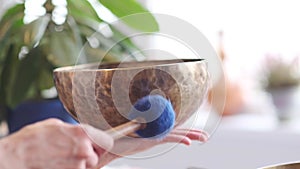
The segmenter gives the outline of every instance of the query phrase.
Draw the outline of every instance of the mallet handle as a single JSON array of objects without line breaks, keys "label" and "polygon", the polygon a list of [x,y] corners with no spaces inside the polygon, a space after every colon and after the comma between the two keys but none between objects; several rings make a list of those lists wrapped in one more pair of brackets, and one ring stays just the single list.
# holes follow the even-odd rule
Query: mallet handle
[{"label": "mallet handle", "polygon": [[132,120],[128,122],[115,127],[110,129],[106,131],[107,133],[108,134],[113,137],[114,140],[116,140],[127,135],[131,133],[133,133],[138,130],[143,128],[144,125],[140,123],[135,119],[133,120]]}]

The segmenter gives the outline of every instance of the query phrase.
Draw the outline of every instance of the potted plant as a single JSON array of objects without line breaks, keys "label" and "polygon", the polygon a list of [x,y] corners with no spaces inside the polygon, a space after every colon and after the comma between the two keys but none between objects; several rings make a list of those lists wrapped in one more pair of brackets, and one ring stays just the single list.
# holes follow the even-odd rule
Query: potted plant
[{"label": "potted plant", "polygon": [[294,95],[298,89],[300,82],[300,74],[298,64],[299,64],[297,56],[291,61],[284,60],[282,56],[276,55],[266,55],[266,61],[264,69],[265,69],[263,81],[263,87],[270,95],[274,104],[275,108],[277,109],[279,120],[284,120],[288,119],[290,115],[293,108]]},{"label": "potted plant", "polygon": [[[114,44],[120,39],[126,37],[116,27],[105,21],[104,17],[98,9],[99,5],[109,10],[114,16],[118,18],[137,13],[144,13],[143,24],[136,20],[123,20],[127,26],[143,31],[152,32],[158,30],[158,26],[153,16],[140,4],[134,0],[99,0],[94,2],[86,0],[45,0],[41,1],[31,0],[26,0],[22,3],[16,4],[7,10],[0,21],[0,121],[6,119],[9,124],[10,132],[16,131],[24,125],[46,118],[59,116],[68,113],[62,112],[62,106],[56,95],[45,95],[52,98],[46,100],[43,94],[45,90],[55,91],[52,74],[54,68],[75,64],[80,50],[88,41],[91,35],[97,32],[97,40],[102,44],[94,48],[92,44],[87,52],[91,53],[88,58],[96,61],[103,57],[103,51],[111,47],[110,44]],[[133,50],[137,50],[136,45],[127,39],[121,41],[114,46],[103,60],[108,61],[117,61],[126,53],[130,54]],[[98,30],[101,23],[107,26],[111,32],[109,36]],[[34,119],[30,119],[33,115],[32,111],[41,116]],[[13,126],[15,121],[21,123]],[[74,122],[73,119],[69,119],[69,122]],[[49,110],[56,107],[56,110]],[[27,111],[32,114],[26,114]]]}]

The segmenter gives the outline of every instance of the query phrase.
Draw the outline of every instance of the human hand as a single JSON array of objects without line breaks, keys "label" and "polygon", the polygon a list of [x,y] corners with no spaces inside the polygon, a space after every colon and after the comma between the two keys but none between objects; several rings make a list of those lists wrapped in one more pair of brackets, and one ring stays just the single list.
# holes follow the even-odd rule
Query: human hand
[{"label": "human hand", "polygon": [[[77,126],[67,124],[57,120],[52,119],[27,126],[18,132],[0,140],[0,157],[1,161],[0,168],[3,169],[13,168],[24,169],[52,169],[56,168],[67,169],[98,169],[115,159],[126,155],[130,155],[147,150],[157,145],[165,143],[180,143],[190,145],[192,140],[202,141],[202,142],[207,140],[207,136],[204,132],[197,130],[179,129],[175,129],[162,140],[155,139],[131,138],[123,138],[116,141],[113,148],[113,139],[104,132],[87,125]],[[86,130],[93,140],[89,138],[84,130]]]},{"label": "human hand", "polygon": [[164,139],[154,139],[138,138],[134,138],[126,137],[115,141],[114,146],[110,151],[106,151],[100,158],[100,165],[96,168],[98,169],[104,166],[115,159],[125,156],[135,154],[146,150],[158,145],[166,143],[179,143],[187,145],[190,145],[192,141],[198,141],[203,142],[207,141],[208,137],[208,135],[204,132],[200,130],[194,129],[184,129],[176,128],[168,134]]},{"label": "human hand", "polygon": [[[113,145],[113,139],[104,132],[96,129],[90,126],[85,125],[83,128],[79,125],[76,126],[64,123],[62,121],[54,119],[50,119],[30,125],[22,129],[18,132],[0,140],[0,158],[1,160],[0,169],[7,169],[13,168],[20,169],[90,169],[95,167],[99,162],[99,158],[105,150],[111,149]],[[88,135],[92,135],[93,141],[89,138],[83,129],[88,130]],[[100,146],[94,143],[94,141],[101,144]]]}]

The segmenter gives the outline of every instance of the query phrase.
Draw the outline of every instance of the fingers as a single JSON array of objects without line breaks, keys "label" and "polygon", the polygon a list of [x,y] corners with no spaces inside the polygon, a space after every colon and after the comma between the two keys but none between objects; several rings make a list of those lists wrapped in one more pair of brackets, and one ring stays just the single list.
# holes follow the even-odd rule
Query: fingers
[{"label": "fingers", "polygon": [[206,133],[200,130],[194,129],[191,130],[187,129],[182,129],[176,128],[168,134],[165,138],[161,139],[157,139],[137,138],[123,138],[116,140],[115,144],[113,149],[105,154],[101,158],[99,166],[103,166],[114,159],[119,157],[120,156],[132,155],[133,154],[144,151],[153,147],[160,144],[169,143],[180,143],[185,145],[189,145],[194,141],[199,141],[203,142],[207,140],[208,136]]},{"label": "fingers", "polygon": [[207,141],[208,137],[208,134],[205,132],[200,130],[194,129],[183,129],[177,128],[172,131],[171,132],[167,137],[163,139],[163,143],[170,142],[177,143],[181,143],[186,145],[190,145],[193,140],[195,141],[199,141],[203,142]]},{"label": "fingers", "polygon": [[186,145],[190,145],[192,141],[192,140],[184,135],[181,135],[170,133],[167,137],[162,140],[162,143],[181,143]]},{"label": "fingers", "polygon": [[87,158],[86,161],[86,166],[85,164],[86,168],[92,168],[96,166],[97,166],[97,165],[99,161],[98,155],[94,152],[94,155]]},{"label": "fingers", "polygon": [[205,142],[208,140],[208,134],[205,132],[200,130],[194,129],[175,129],[169,134],[182,135],[180,136],[185,136],[192,140],[198,141]]},{"label": "fingers", "polygon": [[[99,160],[99,156],[98,155],[94,149],[91,142],[92,141],[87,138],[83,140],[82,140],[77,147],[77,151],[79,152],[75,152],[75,154],[78,158],[79,159],[84,159],[86,163],[86,167],[89,168],[91,168],[97,165]],[[74,148],[76,151],[75,147]]]},{"label": "fingers", "polygon": [[82,124],[79,126],[73,126],[78,129],[77,132],[81,131],[79,135],[79,137],[82,139],[78,139],[80,145],[77,146],[78,149],[76,153],[79,159],[84,159],[86,163],[85,163],[87,168],[93,168],[99,164],[99,159],[105,152],[110,150],[111,149],[112,149],[114,143],[113,138],[108,135],[103,131],[86,124]]},{"label": "fingers", "polygon": [[81,124],[81,126],[93,142],[93,146],[97,151],[99,148],[104,149],[108,151],[109,150],[113,147],[114,141],[112,137],[105,133],[105,132],[95,128],[89,125],[85,124]]},{"label": "fingers", "polygon": [[208,133],[205,132],[205,131],[197,129],[193,129],[181,128],[176,128],[172,131],[187,131],[196,132],[207,135],[208,137]]}]

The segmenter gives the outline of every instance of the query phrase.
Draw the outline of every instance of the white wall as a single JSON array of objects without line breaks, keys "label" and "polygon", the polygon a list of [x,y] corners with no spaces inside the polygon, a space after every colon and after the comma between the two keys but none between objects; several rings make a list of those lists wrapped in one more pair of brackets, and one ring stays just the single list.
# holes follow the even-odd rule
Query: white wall
[{"label": "white wall", "polygon": [[224,0],[152,0],[148,0],[148,7],[152,12],[172,15],[188,21],[199,29],[209,40],[215,46],[217,47],[218,31],[224,30],[224,42],[225,50],[230,61],[235,68],[231,73],[237,73],[237,71],[243,74],[248,73],[255,70],[266,53],[280,53],[286,58],[291,58],[300,55],[300,24],[299,20],[300,16],[299,3],[297,0],[290,0],[286,1],[282,0]]}]

